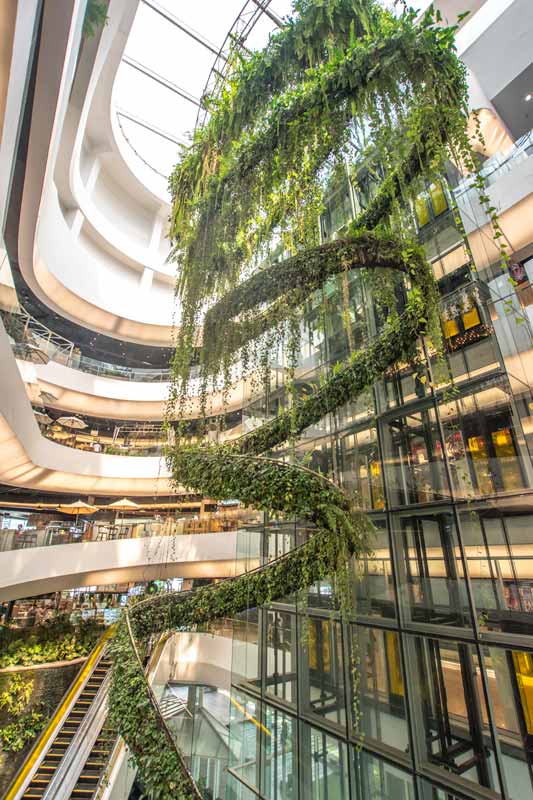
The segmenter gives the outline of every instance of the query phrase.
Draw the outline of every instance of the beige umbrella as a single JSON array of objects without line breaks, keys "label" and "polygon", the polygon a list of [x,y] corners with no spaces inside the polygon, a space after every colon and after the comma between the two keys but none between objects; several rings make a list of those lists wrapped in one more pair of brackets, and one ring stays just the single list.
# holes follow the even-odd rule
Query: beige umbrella
[{"label": "beige umbrella", "polygon": [[48,425],[53,422],[53,419],[47,414],[43,412],[39,411],[34,411],[34,414],[36,419],[40,424],[44,425]]},{"label": "beige umbrella", "polygon": [[77,417],[73,416],[60,416],[56,421],[63,426],[68,428],[75,429],[84,429],[88,427],[87,423]]},{"label": "beige umbrella", "polygon": [[121,512],[130,511],[135,510],[141,508],[138,504],[126,498],[123,498],[108,505],[106,508],[115,510],[118,514],[115,518],[115,525],[117,522],[117,516],[119,517]]},{"label": "beige umbrella", "polygon": [[138,509],[141,507],[136,503],[126,498],[122,498],[106,506],[107,509],[113,509],[117,511],[126,511]]},{"label": "beige umbrella", "polygon": [[98,507],[88,504],[80,499],[68,504],[61,504],[57,506],[59,512],[76,515],[76,526],[78,521],[78,516],[81,514],[92,514],[99,510]]}]

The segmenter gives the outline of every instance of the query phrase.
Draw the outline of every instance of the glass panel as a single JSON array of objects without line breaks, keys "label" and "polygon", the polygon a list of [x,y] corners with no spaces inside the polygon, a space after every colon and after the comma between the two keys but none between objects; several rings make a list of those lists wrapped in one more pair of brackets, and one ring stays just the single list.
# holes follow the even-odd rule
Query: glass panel
[{"label": "glass panel", "polygon": [[260,619],[258,609],[250,609],[236,616],[233,621],[232,666],[232,679],[234,683],[247,682],[260,687]]},{"label": "glass panel", "polygon": [[235,776],[228,772],[228,777],[227,779],[225,800],[257,800],[257,795],[241,783]]},{"label": "glass panel", "polygon": [[461,526],[466,548],[471,583],[473,590],[479,625],[488,630],[500,630],[510,634],[533,635],[533,533],[530,514],[519,514],[511,516],[501,516],[488,509],[484,512],[464,512],[461,517]]},{"label": "glass panel", "polygon": [[399,573],[400,601],[403,605],[406,620],[449,625],[471,625],[462,563],[454,518],[450,509],[444,511],[413,514],[397,514],[393,516],[393,542],[396,549]]},{"label": "glass panel", "polygon": [[382,469],[378,448],[376,427],[360,431],[349,433],[339,438],[340,470],[342,484],[346,491],[357,495],[361,508],[379,510],[384,509],[385,503]]},{"label": "glass panel", "polygon": [[434,215],[437,216],[445,212],[448,208],[448,204],[442,181],[436,181],[430,185],[428,190]]},{"label": "glass panel", "polygon": [[358,615],[384,617],[391,619],[396,619],[396,609],[389,539],[385,520],[373,518],[373,522],[376,530],[370,543],[372,550],[371,554],[354,564],[356,610]]},{"label": "glass panel", "polygon": [[413,727],[422,759],[444,771],[450,771],[464,779],[500,792],[494,752],[490,738],[486,734],[484,722],[488,717],[480,680],[480,669],[476,655],[469,645],[437,640],[406,636],[408,662],[412,680],[411,691],[415,718]]},{"label": "glass panel", "polygon": [[355,752],[355,761],[357,766],[358,786],[356,797],[360,800],[415,800],[414,787],[412,777],[400,769],[393,766],[379,758],[362,751],[359,753]]},{"label": "glass panel", "polygon": [[[502,762],[510,798],[533,798],[532,768],[533,762],[533,657],[531,653],[491,647],[485,649],[485,663],[488,684],[496,720],[496,724],[502,755]],[[486,725],[488,734],[488,721],[484,720]]]},{"label": "glass panel", "polygon": [[340,624],[332,620],[313,617],[307,619],[307,642],[300,652],[300,687],[302,711],[308,714],[316,715],[344,727],[346,721],[342,643]]},{"label": "glass panel", "polygon": [[300,753],[301,763],[305,766],[301,774],[301,790],[300,797],[306,800],[349,800],[347,751],[345,744],[335,738],[304,723],[300,723]]},{"label": "glass panel", "polygon": [[506,385],[491,383],[477,392],[440,404],[439,411],[443,426],[452,477],[456,493],[462,497],[468,497],[520,490],[527,485]]},{"label": "glass panel", "polygon": [[355,638],[356,652],[360,660],[359,675],[359,709],[360,715],[359,728],[364,737],[377,740],[404,752],[409,751],[409,745],[405,701],[405,688],[400,653],[399,636],[397,632],[358,626],[354,626],[351,633]]},{"label": "glass panel", "polygon": [[430,502],[448,497],[449,493],[442,456],[442,446],[438,435],[435,414],[431,407],[423,410],[397,417],[383,423],[383,446],[386,469],[385,470],[391,505],[395,506],[416,503]]},{"label": "glass panel", "polygon": [[230,697],[231,703],[229,729],[229,765],[237,775],[250,785],[259,788],[260,738],[261,731],[264,727],[260,719],[260,703],[254,698],[232,688]]},{"label": "glass panel", "polygon": [[297,658],[296,653],[298,644],[296,629],[296,615],[292,613],[273,610],[265,611],[267,628],[266,633],[267,646],[266,667],[266,692],[273,695],[287,703],[296,704],[296,680]]},{"label": "glass panel", "polygon": [[297,741],[297,724],[295,719],[290,717],[274,708],[266,705],[265,712],[264,751],[263,768],[262,795],[270,800],[298,800],[298,776]]}]

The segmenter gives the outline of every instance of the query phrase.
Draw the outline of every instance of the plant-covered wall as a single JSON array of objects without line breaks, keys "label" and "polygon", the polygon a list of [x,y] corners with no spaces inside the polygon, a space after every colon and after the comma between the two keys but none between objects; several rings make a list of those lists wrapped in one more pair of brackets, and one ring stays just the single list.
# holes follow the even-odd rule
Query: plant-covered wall
[{"label": "plant-covered wall", "polygon": [[[374,0],[295,0],[293,16],[260,53],[233,53],[222,94],[210,100],[210,117],[176,167],[170,181],[173,198],[171,233],[177,266],[181,320],[173,366],[174,381],[169,406],[169,421],[177,428],[188,401],[192,366],[199,374],[205,414],[211,388],[227,390],[234,379],[250,374],[269,386],[271,357],[284,341],[289,385],[296,363],[303,303],[332,276],[359,270],[380,276],[373,283],[383,323],[376,338],[336,367],[315,392],[292,402],[274,419],[230,444],[188,447],[177,438],[167,455],[175,482],[215,499],[235,498],[264,511],[303,517],[315,524],[316,532],[306,544],[255,572],[192,592],[158,597],[137,604],[128,611],[114,642],[111,718],[131,748],[150,798],[187,798],[200,796],[160,716],[143,674],[141,653],[150,636],[169,629],[185,629],[302,591],[316,580],[333,575],[342,615],[350,609],[349,566],[371,548],[371,526],[350,497],[323,476],[298,465],[271,459],[271,452],[364,391],[400,361],[416,361],[419,336],[428,336],[437,350],[440,345],[436,290],[428,263],[414,242],[407,212],[423,181],[439,175],[446,159],[467,154],[465,76],[454,49],[454,29],[445,27],[429,12],[420,22],[407,9],[395,17]],[[366,159],[378,189],[341,239],[324,245],[319,242],[317,220],[325,190],[347,160]],[[395,306],[394,279],[402,276],[406,299],[400,311]]]},{"label": "plant-covered wall", "polygon": [[17,630],[9,629],[1,629],[0,634],[1,651],[0,656],[0,669],[15,666],[26,666],[63,661],[68,661],[88,655],[101,635],[102,627],[91,620],[82,621],[77,625],[73,625],[66,619],[60,617],[33,629]]}]

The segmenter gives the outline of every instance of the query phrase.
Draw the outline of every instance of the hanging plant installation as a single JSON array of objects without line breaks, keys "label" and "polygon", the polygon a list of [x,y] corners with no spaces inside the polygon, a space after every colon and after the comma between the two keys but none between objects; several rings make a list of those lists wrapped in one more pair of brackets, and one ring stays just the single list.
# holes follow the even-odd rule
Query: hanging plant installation
[{"label": "hanging plant installation", "polygon": [[[405,278],[406,301],[401,314],[390,307],[391,292],[383,291],[385,318],[378,337],[333,370],[321,387],[257,429],[228,444],[191,446],[179,441],[169,450],[168,459],[175,483],[215,499],[234,497],[255,508],[311,520],[317,530],[307,543],[254,572],[188,593],[160,595],[135,605],[126,613],[113,643],[114,663],[110,703],[112,720],[130,747],[148,795],[156,799],[201,797],[159,714],[144,676],[140,654],[150,636],[170,629],[183,630],[300,592],[316,581],[334,575],[341,615],[350,612],[349,562],[368,554],[371,524],[341,489],[321,475],[297,465],[267,458],[268,453],[362,393],[398,362],[416,359],[418,336],[426,335],[439,347],[438,295],[424,253],[410,240],[405,210],[419,192],[420,182],[436,178],[451,152],[467,152],[465,72],[454,51],[454,28],[442,27],[430,12],[420,20],[406,10],[397,19],[373,0],[296,0],[293,16],[260,53],[233,56],[222,95],[212,102],[209,121],[196,134],[170,179],[173,202],[171,232],[177,264],[181,319],[173,370],[169,417],[179,419],[188,405],[192,364],[198,365],[204,414],[210,388],[221,383],[225,392],[236,375],[260,374],[268,384],[269,352],[287,335],[294,367],[299,315],[305,301],[330,278],[353,270],[378,271],[385,288],[392,272]],[[370,144],[378,187],[368,204],[338,240],[321,245],[317,239],[317,221],[326,182],[340,165],[360,154],[361,131]],[[274,249],[285,254],[283,261],[268,260]]]}]

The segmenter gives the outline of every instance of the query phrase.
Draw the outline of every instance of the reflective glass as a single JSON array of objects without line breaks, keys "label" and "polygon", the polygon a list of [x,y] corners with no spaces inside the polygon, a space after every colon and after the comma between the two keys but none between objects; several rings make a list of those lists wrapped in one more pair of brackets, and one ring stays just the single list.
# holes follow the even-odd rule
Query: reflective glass
[{"label": "reflective glass", "polygon": [[301,775],[301,788],[300,797],[309,800],[349,800],[347,749],[346,744],[335,738],[303,722],[300,725],[300,753],[301,763],[306,766]]},{"label": "reflective glass", "polygon": [[306,635],[307,641],[300,651],[299,666],[299,682],[302,712],[308,715],[314,715],[345,728],[346,718],[346,701],[344,687],[344,661],[343,657],[341,627],[339,623],[331,620],[310,616],[306,619],[307,627]]},{"label": "reflective glass", "polygon": [[395,506],[416,503],[425,503],[447,498],[450,496],[442,454],[442,449],[434,409],[429,407],[422,410],[389,419],[383,423],[383,445],[385,464],[385,473],[391,505]]},{"label": "reflective glass", "polygon": [[378,757],[362,751],[354,754],[356,769],[357,788],[356,795],[357,800],[414,800],[415,796],[413,780],[411,776]]},{"label": "reflective glass", "polygon": [[262,761],[263,765],[262,784],[262,795],[269,800],[298,800],[298,777],[297,738],[296,734],[297,726],[297,720],[266,704],[265,709],[265,726],[263,739],[264,745]]},{"label": "reflective glass", "polygon": [[358,678],[360,730],[366,740],[373,739],[407,753],[409,746],[405,700],[405,687],[401,660],[399,634],[395,631],[359,626],[352,626],[352,634],[356,655],[359,661]]},{"label": "reflective glass", "polygon": [[421,759],[444,772],[450,771],[463,779],[497,791],[501,791],[494,749],[486,728],[487,711],[481,678],[481,670],[475,651],[470,645],[441,640],[406,636],[407,661],[411,676],[411,699],[415,716],[413,729]]},{"label": "reflective glass", "polygon": [[397,556],[400,603],[403,607],[406,621],[450,625],[471,625],[463,566],[454,517],[451,509],[422,513],[398,513],[393,516],[393,541]]}]

